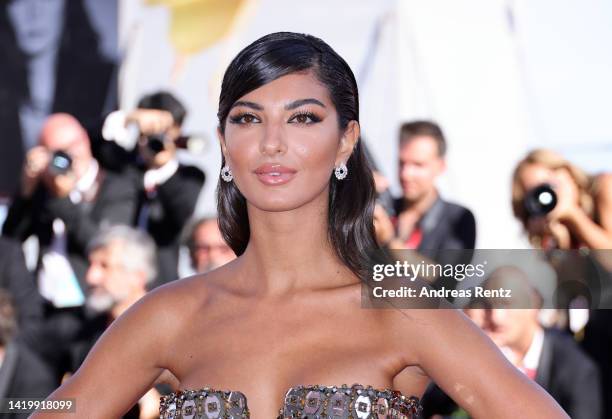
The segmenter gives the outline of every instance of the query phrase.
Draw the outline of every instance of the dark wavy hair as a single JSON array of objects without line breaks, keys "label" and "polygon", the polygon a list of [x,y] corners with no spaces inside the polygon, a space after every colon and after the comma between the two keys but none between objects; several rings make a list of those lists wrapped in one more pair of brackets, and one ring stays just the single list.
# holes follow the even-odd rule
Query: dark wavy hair
[{"label": "dark wavy hair", "polygon": [[[280,77],[297,72],[311,72],[327,89],[338,114],[338,128],[343,131],[351,120],[359,121],[358,89],[354,75],[346,62],[330,46],[320,39],[310,35],[288,32],[279,32],[264,36],[243,49],[228,66],[223,78],[218,111],[219,129],[223,134],[228,115],[233,104],[244,95]],[[339,182],[330,172],[328,219],[328,238],[339,259],[362,280],[367,280],[369,254],[378,247],[375,238],[373,226],[373,209],[376,196],[372,173],[359,140],[347,162],[348,176]],[[237,255],[241,255],[246,249],[250,236],[250,229],[245,198],[233,182],[219,181],[217,189],[217,201],[220,229],[225,240]],[[222,167],[226,164],[222,155]]]}]

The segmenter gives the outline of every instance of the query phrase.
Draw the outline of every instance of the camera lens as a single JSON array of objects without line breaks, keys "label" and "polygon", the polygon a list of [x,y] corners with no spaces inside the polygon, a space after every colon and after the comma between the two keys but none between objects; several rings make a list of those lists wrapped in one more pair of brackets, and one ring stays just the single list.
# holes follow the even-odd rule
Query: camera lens
[{"label": "camera lens", "polygon": [[529,216],[543,216],[551,212],[555,207],[557,203],[557,195],[549,184],[542,184],[528,191],[524,199],[524,206],[526,211]]},{"label": "camera lens", "polygon": [[164,136],[162,135],[151,135],[147,136],[147,143],[146,143],[149,150],[156,154],[164,150],[165,146],[164,142],[165,140]]},{"label": "camera lens", "polygon": [[72,164],[72,158],[66,153],[62,151],[56,151],[52,156],[49,167],[50,172],[55,175],[64,174],[68,172],[71,168]]}]

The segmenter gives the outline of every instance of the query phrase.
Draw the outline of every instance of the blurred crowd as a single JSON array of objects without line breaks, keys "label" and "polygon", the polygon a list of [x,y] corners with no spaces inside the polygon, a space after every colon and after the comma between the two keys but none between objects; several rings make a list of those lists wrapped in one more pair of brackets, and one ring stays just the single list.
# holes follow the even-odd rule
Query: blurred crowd
[{"label": "blurred crowd", "polygon": [[[194,208],[206,177],[200,169],[181,163],[176,154],[182,138],[181,126],[187,111],[172,93],[160,91],[143,97],[132,112],[116,111],[102,117],[95,129],[86,129],[75,117],[65,113],[53,114],[44,121],[37,144],[27,152],[17,195],[12,196],[0,239],[0,352],[2,359],[0,378],[8,384],[0,389],[6,397],[45,397],[76,370],[109,324],[153,288],[178,278],[180,248],[188,249],[191,273],[204,273],[231,261],[235,256],[222,237],[215,217],[194,218]],[[508,280],[533,302],[531,308],[515,309],[466,305],[465,312],[498,346],[514,365],[545,388],[573,418],[610,418],[612,332],[608,326],[612,312],[605,310],[572,310],[571,298],[544,321],[537,280],[516,266],[499,267],[486,278],[483,285],[495,289]],[[445,171],[447,142],[440,125],[423,119],[402,124],[398,134],[398,175],[403,195],[394,197],[385,178],[372,160],[378,196],[374,212],[374,227],[380,247],[392,250],[412,249],[439,263],[461,263],[466,254],[448,251],[475,248],[478,223],[471,210],[442,198],[435,181]],[[612,174],[588,175],[555,152],[541,149],[532,151],[515,166],[509,203],[534,248],[550,251],[561,249],[612,249]],[[176,379],[165,372],[126,417],[156,417],[160,395],[175,390]],[[425,417],[466,417],[465,413],[432,382],[423,398]],[[578,327],[571,327],[574,311],[583,317]],[[600,266],[610,272],[609,260],[601,260]],[[27,267],[23,248],[34,263]]]},{"label": "blurred crowd", "polygon": [[[106,327],[150,290],[178,278],[181,250],[187,250],[190,273],[199,274],[218,268],[236,257],[221,235],[214,213],[201,219],[194,212],[204,182],[217,182],[218,174],[205,174],[197,167],[183,163],[176,152],[187,143],[182,127],[188,110],[171,92],[157,91],[142,97],[132,111],[105,110],[114,70],[111,64],[89,54],[97,49],[91,29],[69,24],[73,21],[87,22],[80,1],[66,2],[65,21],[60,18],[63,2],[40,2],[48,18],[37,20],[43,27],[27,32],[34,23],[23,1],[10,1],[0,7],[0,123],[4,130],[0,143],[4,156],[18,156],[22,147],[24,158],[5,158],[0,171],[0,207],[5,202],[6,213],[0,239],[0,397],[45,397],[76,371]],[[483,285],[495,289],[508,280],[533,303],[530,308],[516,309],[467,305],[464,313],[483,330],[517,368],[546,389],[574,419],[612,419],[612,310],[581,307],[578,293],[566,295],[556,310],[544,310],[537,277],[514,266],[503,266],[491,272]],[[398,178],[402,195],[393,194],[381,167],[370,157],[378,195],[374,212],[374,226],[379,246],[391,250],[411,249],[438,263],[466,263],[470,253],[451,251],[475,248],[479,223],[470,209],[444,199],[435,184],[446,168],[447,138],[435,121],[421,120],[402,123],[397,132]],[[501,205],[509,205],[533,247],[547,252],[559,283],[566,275],[584,275],[572,261],[560,261],[556,249],[584,251],[612,249],[612,174],[589,174],[552,150],[537,149],[518,161],[511,179],[512,193]],[[165,371],[125,418],[158,418],[159,395],[176,390],[176,378]],[[432,382],[423,398],[424,418],[468,418],[467,414]],[[612,281],[612,256],[593,260],[603,280]],[[433,277],[432,286],[455,286]],[[43,75],[34,82],[25,75]],[[42,42],[36,33],[50,34]],[[3,191],[14,189],[10,196],[1,196]]]},{"label": "blurred crowd", "polygon": [[[169,92],[156,92],[142,98],[133,112],[111,112],[87,130],[73,115],[65,113],[51,114],[43,123],[37,144],[26,153],[18,193],[11,197],[0,240],[0,281],[2,288],[0,315],[3,360],[0,376],[4,374],[9,385],[0,389],[6,397],[45,397],[82,363],[91,348],[111,322],[152,289],[178,278],[180,249],[188,249],[191,273],[202,273],[217,268],[236,257],[223,239],[214,216],[202,218],[194,217],[194,210],[206,177],[199,168],[181,163],[177,157],[186,110],[180,101]],[[158,415],[159,394],[171,390],[172,381],[160,377],[159,383],[127,417],[153,417]],[[26,260],[34,261],[28,267]]]},{"label": "blurred crowd", "polygon": [[[593,297],[578,287],[565,289],[563,280],[576,284],[576,279],[595,275],[601,283],[599,307],[608,307],[610,296],[605,294],[612,282],[612,250],[612,174],[589,175],[555,151],[536,148],[517,163],[513,173],[511,193],[508,202],[534,249],[539,249],[555,274],[555,302],[545,310],[544,298],[538,285],[543,279],[529,269],[522,269],[520,259],[491,271],[481,285],[488,289],[512,289],[515,306],[482,304],[475,301],[464,306],[465,312],[491,339],[515,366],[547,390],[573,418],[612,418],[612,327],[612,311],[593,307],[589,311],[583,299]],[[388,191],[388,181],[378,172],[375,177],[379,197],[373,214],[378,243],[390,249],[411,249],[440,264],[469,262],[471,253],[456,251],[474,249],[477,230],[477,221],[469,208],[444,200],[436,186],[436,178],[445,171],[447,143],[441,127],[433,121],[410,121],[400,127],[398,138],[399,179],[403,195],[394,199]],[[423,398],[424,418],[467,418],[467,414],[432,382]],[[433,286],[455,287],[458,281],[445,281],[441,278],[431,278]],[[588,255],[592,251],[596,251],[593,257],[582,258],[575,255]],[[595,265],[598,272],[589,271]]]}]

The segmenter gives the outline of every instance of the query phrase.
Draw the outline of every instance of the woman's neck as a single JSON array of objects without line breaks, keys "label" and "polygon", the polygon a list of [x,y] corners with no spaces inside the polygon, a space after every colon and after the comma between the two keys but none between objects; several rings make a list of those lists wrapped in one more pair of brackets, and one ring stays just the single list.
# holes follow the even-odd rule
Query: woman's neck
[{"label": "woman's neck", "polygon": [[349,284],[356,281],[350,270],[339,260],[328,239],[328,220],[327,197],[311,202],[296,209],[284,212],[268,212],[249,206],[250,240],[240,263],[244,278],[253,288],[249,291],[262,295],[281,295],[302,290],[312,290],[337,287]]}]

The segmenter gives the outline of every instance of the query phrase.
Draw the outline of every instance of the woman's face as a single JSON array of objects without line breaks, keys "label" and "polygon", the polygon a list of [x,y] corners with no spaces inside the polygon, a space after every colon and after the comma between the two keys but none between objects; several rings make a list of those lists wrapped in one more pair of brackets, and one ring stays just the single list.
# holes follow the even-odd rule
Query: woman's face
[{"label": "woman's face", "polygon": [[235,102],[227,117],[224,135],[220,134],[221,145],[227,163],[232,171],[235,184],[251,205],[266,211],[285,211],[297,208],[320,197],[327,196],[330,178],[336,165],[347,161],[359,134],[359,127],[356,121],[351,121],[346,130],[340,131],[338,124],[338,116],[327,89],[311,73],[294,73],[279,78],[245,95]]},{"label": "woman's face", "polygon": [[12,0],[8,2],[8,15],[13,27],[19,48],[28,56],[35,55],[53,46],[58,44],[61,37],[65,4],[65,0]]}]

